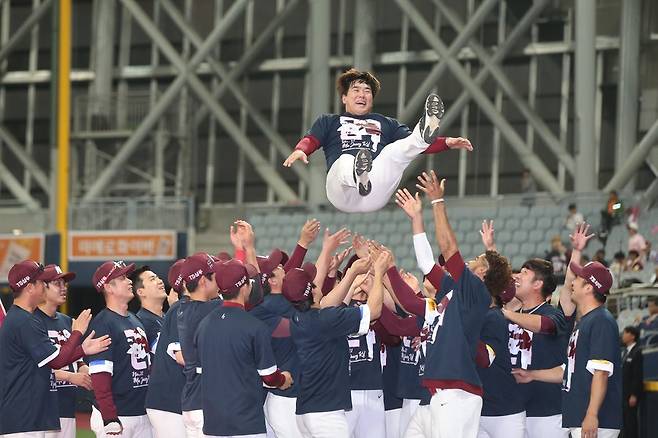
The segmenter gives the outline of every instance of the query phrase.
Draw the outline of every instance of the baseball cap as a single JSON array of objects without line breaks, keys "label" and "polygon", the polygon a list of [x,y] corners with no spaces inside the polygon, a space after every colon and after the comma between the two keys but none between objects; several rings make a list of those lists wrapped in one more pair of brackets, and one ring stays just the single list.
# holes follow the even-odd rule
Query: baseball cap
[{"label": "baseball cap", "polygon": [[230,254],[227,252],[223,251],[219,253],[216,256],[219,261],[224,262],[231,260],[232,258]]},{"label": "baseball cap", "polygon": [[583,266],[581,266],[573,262],[571,262],[569,266],[576,276],[581,277],[590,284],[591,284],[596,292],[603,295],[608,294],[613,282],[612,274],[610,273],[609,269],[599,262],[589,262]]},{"label": "baseball cap", "polygon": [[12,266],[8,273],[8,281],[10,286],[13,291],[17,292],[29,283],[38,280],[43,280],[44,272],[44,266],[36,261],[30,260],[24,260]]},{"label": "baseball cap", "polygon": [[314,264],[307,262],[300,268],[293,269],[287,272],[283,280],[282,288],[282,292],[285,298],[292,302],[301,302],[308,298],[311,294],[313,287],[315,287],[313,281],[317,272]]},{"label": "baseball cap", "polygon": [[114,279],[124,275],[128,275],[136,268],[134,263],[126,265],[124,261],[106,261],[97,268],[93,275],[92,279],[94,286],[98,292],[102,291],[104,285]]},{"label": "baseball cap", "polygon": [[516,293],[516,287],[515,282],[516,281],[512,280],[505,289],[501,292],[499,296],[503,304],[507,304],[508,303],[515,297]]},{"label": "baseball cap", "polygon": [[274,249],[268,257],[262,256],[258,256],[257,259],[258,265],[261,273],[265,275],[271,275],[276,268],[283,263],[283,252],[278,249]]},{"label": "baseball cap", "polygon": [[638,231],[639,227],[637,223],[638,222],[630,221],[627,225],[628,228],[633,230]]},{"label": "baseball cap", "polygon": [[179,259],[169,268],[168,275],[168,282],[171,288],[178,293],[181,293],[183,289],[183,279],[181,275],[181,269],[185,259]]},{"label": "baseball cap", "polygon": [[213,266],[218,262],[217,258],[207,253],[199,252],[186,258],[181,266],[180,274],[184,282],[189,282],[197,280],[203,275],[213,273]]},{"label": "baseball cap", "polygon": [[226,262],[217,263],[214,267],[214,271],[216,274],[216,282],[221,294],[222,293],[233,292],[247,283],[251,277],[257,276],[258,272],[256,268],[250,264],[246,264],[236,259],[233,259]]},{"label": "baseball cap", "polygon": [[54,281],[59,279],[63,279],[67,283],[71,281],[76,278],[76,274],[72,272],[68,272],[64,273],[59,265],[54,264],[50,264],[45,266],[44,273],[42,280],[47,282]]}]

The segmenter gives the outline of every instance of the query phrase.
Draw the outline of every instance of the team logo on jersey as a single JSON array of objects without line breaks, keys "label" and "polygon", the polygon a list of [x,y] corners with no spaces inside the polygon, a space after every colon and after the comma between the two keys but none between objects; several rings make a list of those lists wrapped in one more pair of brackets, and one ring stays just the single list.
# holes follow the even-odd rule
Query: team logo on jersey
[{"label": "team logo on jersey", "polygon": [[508,347],[510,352],[511,362],[512,366],[527,369],[532,362],[533,332],[524,329],[515,324],[511,323],[508,325],[509,333],[509,340]]},{"label": "team logo on jersey", "polygon": [[374,354],[374,349],[376,342],[376,337],[373,330],[371,330],[365,335],[352,335],[348,336],[348,343],[350,355],[349,360],[350,364],[360,362],[369,362],[373,360]]},{"label": "team logo on jersey", "polygon": [[371,150],[373,153],[377,151],[381,138],[381,125],[379,121],[372,119],[358,119],[346,116],[340,116],[340,125],[337,130],[340,135],[343,150],[349,150],[365,148]]},{"label": "team logo on jersey", "polygon": [[[48,330],[48,336],[52,343],[59,346],[63,345],[72,334],[66,329],[63,330]],[[76,386],[69,382],[61,380],[56,380],[54,370],[51,370],[51,391],[55,391],[58,387],[72,387]],[[77,372],[77,364],[71,364],[65,366],[60,369],[62,370],[72,372]]]},{"label": "team logo on jersey", "polygon": [[130,357],[132,372],[133,388],[143,387],[148,385],[150,360],[149,348],[146,335],[142,328],[136,327],[137,328],[124,330],[124,334],[129,348],[126,352]]},{"label": "team logo on jersey", "polygon": [[563,379],[562,389],[568,392],[571,387],[571,382],[574,370],[575,370],[576,354],[577,345],[579,330],[577,329],[572,332],[569,341],[567,351],[567,369],[565,375]]},{"label": "team logo on jersey", "polygon": [[434,299],[426,299],[426,308],[425,317],[428,331],[427,342],[433,344],[435,341],[439,330],[443,325],[446,312],[452,298],[454,290],[453,292],[452,290],[444,296],[438,304]]}]

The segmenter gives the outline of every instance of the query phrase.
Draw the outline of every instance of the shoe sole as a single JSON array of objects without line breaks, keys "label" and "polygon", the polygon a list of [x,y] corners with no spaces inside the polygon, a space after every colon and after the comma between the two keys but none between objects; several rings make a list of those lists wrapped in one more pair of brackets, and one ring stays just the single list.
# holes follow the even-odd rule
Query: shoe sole
[{"label": "shoe sole", "polygon": [[419,122],[421,135],[426,143],[430,144],[437,138],[441,119],[445,112],[445,107],[441,98],[437,94],[431,93],[426,99],[424,112]]},{"label": "shoe sole", "polygon": [[358,188],[360,196],[366,196],[371,192],[372,186],[371,182],[369,181],[368,174],[372,169],[372,155],[368,149],[361,149],[355,157],[354,173],[358,183]]}]

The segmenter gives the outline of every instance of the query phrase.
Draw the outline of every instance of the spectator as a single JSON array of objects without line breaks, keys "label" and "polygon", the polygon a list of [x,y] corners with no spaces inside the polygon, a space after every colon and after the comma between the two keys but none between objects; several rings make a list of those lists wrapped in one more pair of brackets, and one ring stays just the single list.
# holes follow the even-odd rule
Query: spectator
[{"label": "spectator", "polygon": [[597,261],[607,267],[609,267],[609,263],[605,258],[605,251],[604,249],[600,249],[595,252],[595,253],[592,259],[592,261]]},{"label": "spectator", "polygon": [[632,326],[626,326],[622,334],[622,341],[625,347],[622,351],[622,378],[623,422],[623,438],[639,438],[638,421],[638,407],[642,397],[643,389],[643,373],[642,352],[638,344],[640,333],[639,328]]},{"label": "spectator", "polygon": [[577,210],[576,204],[572,203],[568,207],[568,214],[565,219],[564,226],[570,233],[574,232],[577,225],[583,223],[584,219],[583,215],[579,212]]},{"label": "spectator", "polygon": [[647,243],[645,239],[638,231],[638,224],[635,222],[629,222],[627,225],[628,235],[629,233],[628,244],[628,250],[630,256],[630,251],[634,250],[641,255],[643,259],[646,257]]},{"label": "spectator", "polygon": [[567,251],[558,234],[551,239],[551,251],[546,254],[545,259],[551,262],[553,266],[553,273],[557,278],[558,283],[564,280],[564,277],[566,273],[567,259]]},{"label": "spectator", "polygon": [[605,246],[609,232],[613,226],[619,224],[621,221],[621,217],[623,213],[622,203],[616,191],[611,191],[607,202],[606,209],[601,211],[601,229],[599,234],[599,238]]},{"label": "spectator", "polygon": [[625,263],[624,271],[635,272],[640,271],[644,269],[643,259],[638,251],[634,250],[629,250],[628,257]]},{"label": "spectator", "polygon": [[529,169],[524,169],[521,176],[521,191],[524,195],[521,201],[521,204],[530,208],[535,205],[535,200],[537,188],[536,184],[530,173]]},{"label": "spectator", "polygon": [[[654,331],[658,330],[658,297],[652,297],[648,299],[648,306],[649,315],[643,317],[638,326],[640,330],[645,331]],[[645,336],[645,333],[642,333],[642,340]]]},{"label": "spectator", "polygon": [[616,276],[619,276],[622,271],[624,270],[625,266],[625,261],[626,257],[624,252],[620,251],[614,254],[613,262],[610,267],[611,272]]}]

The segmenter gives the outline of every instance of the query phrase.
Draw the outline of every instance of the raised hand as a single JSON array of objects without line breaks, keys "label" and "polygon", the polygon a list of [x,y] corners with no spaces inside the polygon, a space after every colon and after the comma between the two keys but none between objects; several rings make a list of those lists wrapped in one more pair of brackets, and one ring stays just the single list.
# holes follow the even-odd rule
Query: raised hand
[{"label": "raised hand", "polygon": [[230,226],[230,239],[234,249],[239,250],[244,250],[244,248],[241,240],[239,234],[238,236],[237,224],[236,226],[235,224]]},{"label": "raised hand", "polygon": [[401,276],[404,281],[414,292],[418,292],[420,289],[420,284],[418,278],[414,275],[409,272],[402,270],[400,270],[400,272]]},{"label": "raised hand", "polygon": [[445,179],[438,180],[438,178],[433,169],[430,173],[424,172],[420,175],[417,178],[419,182],[416,186],[419,190],[423,191],[428,197],[431,201],[443,198],[445,190]]},{"label": "raised hand", "polygon": [[328,227],[325,231],[323,241],[322,250],[326,251],[330,254],[334,253],[341,244],[349,243],[349,239],[351,235],[350,231],[345,228],[339,230],[333,234],[329,234],[329,230]]},{"label": "raised hand", "polygon": [[596,235],[593,233],[588,235],[588,233],[590,226],[588,223],[583,223],[577,225],[573,233],[569,236],[571,240],[572,247],[574,250],[581,251],[585,248],[588,242],[591,238]]},{"label": "raised hand", "polygon": [[418,215],[422,214],[422,202],[420,196],[418,192],[415,194],[415,198],[406,188],[397,190],[396,195],[396,203],[407,215],[411,219]]},{"label": "raised hand", "polygon": [[473,151],[473,147],[471,143],[467,138],[459,137],[446,137],[446,145],[451,149],[464,149],[469,151]]},{"label": "raised hand", "polygon": [[381,252],[377,258],[374,263],[374,270],[376,275],[383,276],[392,264],[392,256],[391,252],[385,249],[385,250]]},{"label": "raised hand", "polygon": [[364,258],[368,257],[369,253],[368,246],[366,239],[362,236],[358,234],[355,234],[352,239],[352,247],[354,250],[356,255],[360,258]]},{"label": "raised hand", "polygon": [[331,260],[329,267],[329,272],[335,274],[342,264],[345,259],[349,254],[352,250],[351,246],[334,255]]},{"label": "raised hand", "polygon": [[317,219],[313,218],[306,221],[302,228],[300,235],[299,241],[298,243],[303,247],[307,249],[317,237],[320,231],[320,223]]},{"label": "raised hand", "polygon": [[94,338],[95,332],[96,331],[92,330],[82,343],[82,349],[86,356],[97,354],[104,351],[108,349],[110,344],[111,344],[111,340],[109,336],[105,335],[98,338]]},{"label": "raised hand", "polygon": [[365,258],[361,258],[357,260],[351,265],[349,270],[353,272],[358,275],[363,274],[368,272],[372,266],[372,260],[369,256]]},{"label": "raised hand", "polygon": [[308,164],[309,163],[307,155],[303,151],[299,150],[294,150],[286,159],[283,164],[283,166],[287,167],[291,167],[294,162],[301,159],[304,164]]},{"label": "raised hand", "polygon": [[237,234],[243,248],[251,247],[255,247],[255,234],[253,229],[251,225],[247,222],[243,220],[236,220],[235,224],[237,228]]},{"label": "raised hand", "polygon": [[73,319],[72,324],[72,331],[78,331],[83,334],[87,331],[90,322],[92,317],[91,310],[89,309],[85,309],[79,314],[78,318]]},{"label": "raised hand", "polygon": [[479,231],[481,236],[482,242],[486,250],[496,250],[494,235],[494,224],[493,220],[488,221],[484,220],[482,224],[481,230]]}]

